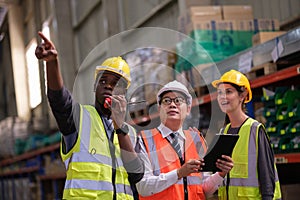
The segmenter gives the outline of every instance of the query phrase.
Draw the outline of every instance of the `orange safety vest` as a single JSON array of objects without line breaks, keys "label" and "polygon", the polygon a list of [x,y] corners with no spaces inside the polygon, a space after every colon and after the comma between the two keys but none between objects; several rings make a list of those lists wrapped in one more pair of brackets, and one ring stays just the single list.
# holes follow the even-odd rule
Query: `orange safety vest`
[{"label": "orange safety vest", "polygon": [[[161,173],[166,173],[181,167],[180,160],[177,154],[167,139],[162,137],[161,133],[156,129],[142,131],[141,133],[148,155],[153,167],[153,174],[158,176]],[[200,137],[200,133],[196,132],[184,131],[186,139],[184,146],[185,151],[184,153],[185,157],[185,161],[192,159],[198,159],[204,156],[207,150],[207,146],[203,137]],[[184,190],[183,177],[175,184],[171,186],[165,190],[150,196],[144,197],[140,195],[140,200],[154,200],[169,199],[184,200]],[[191,173],[187,178],[188,199],[199,199],[197,200],[205,199],[205,195],[201,185],[202,181],[202,177],[201,173]]]}]

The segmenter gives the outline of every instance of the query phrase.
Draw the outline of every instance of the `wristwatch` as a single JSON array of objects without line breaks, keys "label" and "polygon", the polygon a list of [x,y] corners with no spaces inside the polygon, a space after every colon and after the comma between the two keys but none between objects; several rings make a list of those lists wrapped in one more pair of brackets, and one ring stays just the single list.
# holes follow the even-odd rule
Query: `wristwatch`
[{"label": "wristwatch", "polygon": [[129,132],[129,128],[127,124],[122,124],[122,126],[120,128],[116,129],[116,134],[120,134],[127,135]]}]

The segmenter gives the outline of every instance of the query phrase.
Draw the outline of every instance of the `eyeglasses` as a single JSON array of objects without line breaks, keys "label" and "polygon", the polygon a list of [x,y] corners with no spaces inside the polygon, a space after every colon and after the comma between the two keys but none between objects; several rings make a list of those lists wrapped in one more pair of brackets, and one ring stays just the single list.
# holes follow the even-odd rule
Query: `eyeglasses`
[{"label": "eyeglasses", "polygon": [[173,98],[167,97],[165,98],[163,98],[161,102],[163,105],[169,105],[173,102],[178,106],[186,102],[186,100],[184,98],[180,97]]}]

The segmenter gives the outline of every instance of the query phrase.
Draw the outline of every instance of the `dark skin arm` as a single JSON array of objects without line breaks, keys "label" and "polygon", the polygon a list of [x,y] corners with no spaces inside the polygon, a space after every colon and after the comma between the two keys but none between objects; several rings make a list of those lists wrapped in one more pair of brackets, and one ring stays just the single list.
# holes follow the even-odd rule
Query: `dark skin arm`
[{"label": "dark skin arm", "polygon": [[[47,82],[48,88],[52,90],[61,90],[64,86],[63,80],[57,58],[58,54],[56,49],[54,45],[42,32],[38,32],[38,35],[42,38],[42,43],[39,44],[36,49],[35,54],[38,59],[46,62]],[[138,162],[134,165],[140,164],[136,154],[131,143],[129,136],[120,134],[118,137],[121,150],[121,155],[125,163],[135,162]],[[116,129],[124,123],[125,115],[124,105],[126,106],[126,102],[125,97],[117,96],[112,97],[115,106],[112,110],[112,118],[114,122],[115,128]]]},{"label": "dark skin arm", "polygon": [[[47,83],[49,88],[53,90],[61,90],[63,87],[63,80],[57,58],[58,54],[56,49],[54,45],[42,32],[38,32],[38,34],[41,38],[44,41],[38,45],[36,49],[35,54],[37,58],[46,62],[47,78]],[[125,97],[116,96],[118,97],[113,97],[114,105],[115,105],[112,109],[112,118],[114,122],[115,128],[116,129],[122,124],[124,123],[125,113],[126,110],[123,109],[126,105]],[[128,135],[124,136],[125,135],[118,135],[120,143],[120,147],[127,152],[131,152],[135,154]],[[137,155],[128,154],[131,159]]]},{"label": "dark skin arm", "polygon": [[57,57],[57,51],[53,43],[46,38],[43,34],[42,32],[38,32],[38,34],[41,38],[44,41],[38,45],[36,49],[35,54],[37,58],[46,62],[47,82],[48,87],[53,90],[58,90],[62,89],[63,85],[63,81],[58,62]]}]

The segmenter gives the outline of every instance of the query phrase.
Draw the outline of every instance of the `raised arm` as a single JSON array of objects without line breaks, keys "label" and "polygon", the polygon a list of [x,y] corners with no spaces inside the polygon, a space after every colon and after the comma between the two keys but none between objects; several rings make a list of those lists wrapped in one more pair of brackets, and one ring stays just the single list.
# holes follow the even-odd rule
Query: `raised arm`
[{"label": "raised arm", "polygon": [[42,32],[37,32],[42,40],[42,41],[36,48],[35,54],[37,58],[46,62],[47,81],[48,89],[48,93],[47,93],[50,106],[60,131],[64,136],[68,136],[68,139],[65,138],[66,143],[65,146],[67,147],[65,151],[67,152],[74,144],[76,140],[78,132],[72,119],[73,119],[73,108],[72,110],[73,100],[71,94],[67,89],[63,87],[63,81],[60,70],[57,58],[58,54],[54,45],[48,38],[46,38]]},{"label": "raised arm", "polygon": [[37,58],[46,62],[47,82],[48,88],[54,90],[58,90],[62,89],[63,85],[63,81],[60,70],[57,58],[57,51],[54,45],[42,32],[38,32],[38,34],[41,38],[42,39],[42,43],[41,43],[36,47],[35,54]]}]

